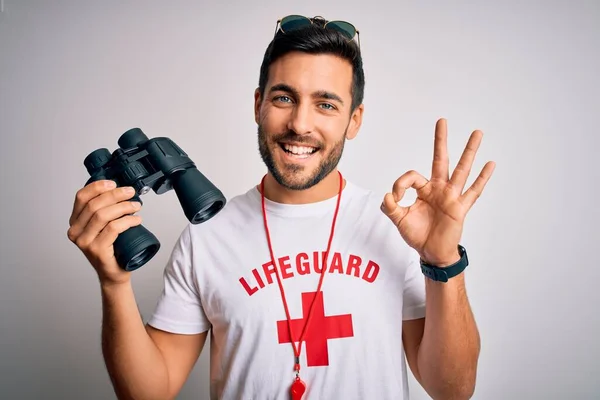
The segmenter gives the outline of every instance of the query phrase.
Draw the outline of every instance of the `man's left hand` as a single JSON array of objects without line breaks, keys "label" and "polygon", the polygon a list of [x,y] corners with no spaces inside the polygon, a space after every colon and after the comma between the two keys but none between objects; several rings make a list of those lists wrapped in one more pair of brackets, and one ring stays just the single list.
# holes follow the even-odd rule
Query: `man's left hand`
[{"label": "man's left hand", "polygon": [[[462,233],[464,221],[467,213],[481,195],[495,168],[495,162],[486,163],[474,183],[463,193],[476,154],[482,139],[483,133],[477,129],[472,133],[460,159],[450,178],[447,148],[447,127],[445,119],[439,119],[436,125],[431,179],[428,180],[416,171],[409,171],[396,180],[391,193],[387,193],[383,199],[382,210],[397,227],[404,240],[419,253],[422,259],[430,264],[443,267],[459,261],[458,246]],[[406,190],[411,187],[417,190],[417,199],[411,206],[403,207],[398,204],[403,197]]]}]

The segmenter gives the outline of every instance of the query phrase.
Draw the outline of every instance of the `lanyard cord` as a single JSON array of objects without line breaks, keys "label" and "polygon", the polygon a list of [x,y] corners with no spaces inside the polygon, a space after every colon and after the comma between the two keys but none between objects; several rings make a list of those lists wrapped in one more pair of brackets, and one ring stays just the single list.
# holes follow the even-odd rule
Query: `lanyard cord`
[{"label": "lanyard cord", "polygon": [[277,267],[270,237],[270,234],[267,222],[265,201],[264,188],[264,176],[261,182],[261,194],[263,218],[271,259],[274,267],[286,315],[289,334],[294,351],[295,359],[295,370],[298,377],[300,369],[300,355],[302,343],[307,330],[308,325],[312,316],[312,312],[322,285],[327,267],[327,261],[333,238],[341,198],[343,183],[343,179],[341,174],[338,170],[339,178],[339,188],[336,206],[334,214],[326,252],[323,261],[322,269],[316,293],[312,301],[306,321],[299,340],[299,347],[296,346],[292,332],[291,325],[291,319],[284,291]]}]

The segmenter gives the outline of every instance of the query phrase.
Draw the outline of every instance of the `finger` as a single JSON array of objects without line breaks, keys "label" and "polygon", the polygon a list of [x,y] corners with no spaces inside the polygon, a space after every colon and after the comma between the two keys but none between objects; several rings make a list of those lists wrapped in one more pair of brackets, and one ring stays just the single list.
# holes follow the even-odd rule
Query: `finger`
[{"label": "finger", "polygon": [[403,207],[397,204],[402,200],[407,189],[411,187],[421,192],[428,182],[427,179],[415,171],[408,171],[395,181],[392,192],[385,195],[381,207],[382,211],[392,220],[395,225],[398,225],[408,211],[408,207]]},{"label": "finger", "polygon": [[403,197],[405,193],[408,188],[413,188],[419,192],[427,185],[428,181],[427,179],[417,172],[413,170],[407,172],[400,177],[394,182],[393,189],[392,193],[396,202],[399,202]]},{"label": "finger", "polygon": [[72,223],[68,231],[68,236],[73,242],[81,234],[95,213],[104,208],[132,198],[135,193],[130,187],[121,187],[103,193],[89,200],[77,218]]},{"label": "finger", "polygon": [[438,179],[447,182],[449,178],[448,177],[449,163],[447,147],[447,121],[444,119],[439,119],[436,124],[434,144],[434,150],[432,166],[432,172],[431,179]]},{"label": "finger", "polygon": [[95,240],[99,233],[108,225],[113,221],[129,214],[132,214],[140,209],[141,207],[140,203],[136,201],[122,201],[122,202],[102,208],[95,213],[94,214],[77,239],[76,244],[81,248],[86,248],[91,242]]},{"label": "finger", "polygon": [[495,168],[495,163],[490,161],[484,167],[477,178],[473,183],[469,189],[461,196],[461,202],[471,208],[476,201],[481,195],[487,183],[491,177]]},{"label": "finger", "polygon": [[90,246],[90,251],[92,251],[101,259],[108,255],[113,256],[114,254],[114,250],[109,254],[106,253],[114,244],[119,234],[123,233],[130,228],[142,224],[142,219],[140,215],[127,215],[118,219],[111,221],[98,235]]},{"label": "finger", "polygon": [[76,194],[71,215],[69,221],[69,225],[73,225],[78,217],[89,201],[107,191],[114,189],[116,186],[115,182],[111,180],[99,180],[88,184],[79,190]]},{"label": "finger", "polygon": [[461,193],[466,183],[472,167],[475,156],[479,148],[483,135],[482,131],[475,130],[471,135],[465,148],[457,165],[455,170],[454,170],[450,181],[452,185],[459,189],[460,194]]},{"label": "finger", "polygon": [[402,220],[406,215],[408,211],[407,207],[403,207],[397,204],[392,193],[387,193],[384,197],[381,207],[381,209],[385,215],[389,217],[392,222],[397,226],[399,225]]}]

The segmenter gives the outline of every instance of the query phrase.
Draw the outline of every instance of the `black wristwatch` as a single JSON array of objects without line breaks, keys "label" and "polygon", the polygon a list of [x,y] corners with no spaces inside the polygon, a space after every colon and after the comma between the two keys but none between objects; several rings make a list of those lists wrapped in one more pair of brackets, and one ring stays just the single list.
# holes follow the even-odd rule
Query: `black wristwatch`
[{"label": "black wristwatch", "polygon": [[428,264],[421,259],[420,263],[423,274],[429,278],[435,281],[443,282],[447,282],[451,278],[461,273],[468,265],[468,259],[466,249],[462,246],[458,244],[458,251],[461,259],[455,263],[449,266],[445,267],[439,267],[432,265]]}]

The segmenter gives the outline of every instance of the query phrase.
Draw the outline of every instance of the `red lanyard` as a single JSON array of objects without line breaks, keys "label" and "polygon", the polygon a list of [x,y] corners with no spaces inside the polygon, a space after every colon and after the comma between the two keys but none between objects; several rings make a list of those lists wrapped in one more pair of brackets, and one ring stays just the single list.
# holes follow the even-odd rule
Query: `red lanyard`
[{"label": "red lanyard", "polygon": [[322,269],[317,291],[311,305],[307,319],[299,340],[299,346],[296,347],[291,327],[291,319],[284,291],[279,274],[271,242],[269,229],[267,222],[264,189],[264,176],[261,182],[261,194],[263,218],[269,248],[272,262],[275,268],[277,280],[286,314],[291,342],[294,350],[296,378],[291,387],[292,399],[301,399],[302,396],[306,389],[306,384],[299,378],[300,364],[300,355],[302,343],[309,323],[316,300],[320,291],[327,267],[326,265],[332,241],[341,198],[343,183],[342,175],[338,170],[339,178],[339,188],[336,206],[333,219],[327,249],[323,261]]}]

